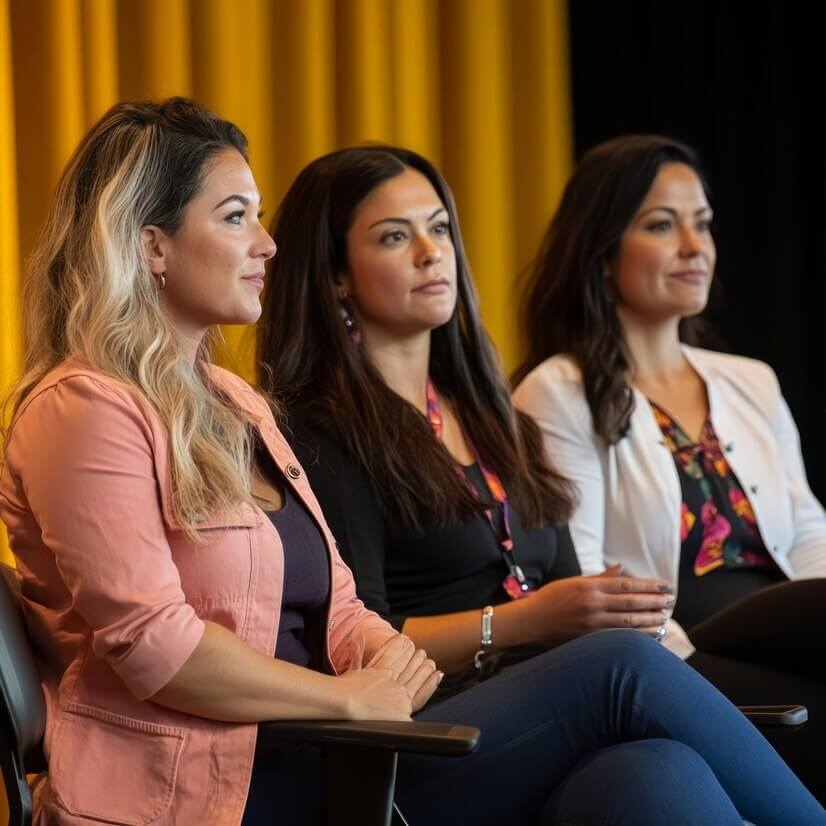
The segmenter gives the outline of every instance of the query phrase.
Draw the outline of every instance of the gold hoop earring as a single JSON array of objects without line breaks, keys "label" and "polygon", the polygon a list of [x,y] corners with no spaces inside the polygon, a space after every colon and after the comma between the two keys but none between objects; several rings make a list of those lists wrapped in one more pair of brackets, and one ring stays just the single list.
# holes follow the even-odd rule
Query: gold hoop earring
[{"label": "gold hoop earring", "polygon": [[166,286],[166,278],[165,273],[161,273],[159,277],[159,286],[160,290],[164,290]]}]

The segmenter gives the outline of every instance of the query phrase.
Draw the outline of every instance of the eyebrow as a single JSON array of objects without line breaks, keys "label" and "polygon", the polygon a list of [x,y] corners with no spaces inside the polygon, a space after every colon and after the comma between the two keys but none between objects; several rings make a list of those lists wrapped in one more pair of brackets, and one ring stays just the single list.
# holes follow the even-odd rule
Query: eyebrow
[{"label": "eyebrow", "polygon": [[[382,223],[399,223],[407,225],[411,225],[413,223],[408,219],[397,217],[388,217],[375,222],[368,227],[368,230]],[[426,219],[430,221],[437,215],[441,212],[447,212],[446,207],[440,206]]]},{"label": "eyebrow", "polygon": [[[677,217],[678,213],[674,208],[663,206],[653,206],[643,212],[640,212],[637,217],[641,218],[653,211],[664,211],[676,217]],[[706,207],[701,207],[694,211],[695,216],[705,212],[714,212],[710,206],[704,206]]]},{"label": "eyebrow", "polygon": [[[217,210],[231,201],[235,200],[240,202],[245,207],[251,203],[251,199],[245,196],[238,194],[232,194],[225,198],[214,207],[213,211]],[[259,209],[263,201],[263,200],[259,198]]]}]

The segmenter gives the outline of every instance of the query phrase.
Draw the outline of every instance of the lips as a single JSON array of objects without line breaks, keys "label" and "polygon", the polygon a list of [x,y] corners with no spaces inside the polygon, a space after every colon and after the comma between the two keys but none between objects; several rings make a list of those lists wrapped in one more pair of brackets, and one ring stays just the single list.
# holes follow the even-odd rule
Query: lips
[{"label": "lips", "polygon": [[692,284],[704,284],[708,277],[708,273],[701,270],[687,270],[670,274],[674,277]]},{"label": "lips", "polygon": [[447,290],[451,284],[446,278],[436,278],[438,279],[433,279],[418,287],[413,289],[413,292],[424,293],[441,293]]},{"label": "lips", "polygon": [[260,289],[263,289],[264,283],[264,273],[257,273],[251,275],[242,277],[242,281],[243,280],[254,285]]}]

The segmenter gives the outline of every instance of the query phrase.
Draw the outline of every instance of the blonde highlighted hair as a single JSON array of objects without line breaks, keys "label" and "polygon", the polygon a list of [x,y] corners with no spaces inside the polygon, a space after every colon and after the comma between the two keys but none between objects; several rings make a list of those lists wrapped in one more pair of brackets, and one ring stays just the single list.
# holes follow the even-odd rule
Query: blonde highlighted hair
[{"label": "blonde highlighted hair", "polygon": [[140,228],[153,224],[174,235],[182,223],[186,206],[200,189],[211,160],[225,148],[235,149],[246,158],[247,141],[240,129],[190,100],[176,97],[160,103],[123,103],[113,106],[89,132],[72,157],[58,185],[53,204],[31,261],[24,293],[27,350],[24,375],[8,400],[15,411],[42,377],[67,357],[76,356],[92,367],[139,389],[155,408],[169,432],[174,514],[184,531],[197,539],[199,525],[212,513],[236,506],[250,496],[251,434],[246,417],[211,387],[206,369],[209,350],[205,341],[194,366],[186,359],[160,305],[156,284],[141,250]]}]

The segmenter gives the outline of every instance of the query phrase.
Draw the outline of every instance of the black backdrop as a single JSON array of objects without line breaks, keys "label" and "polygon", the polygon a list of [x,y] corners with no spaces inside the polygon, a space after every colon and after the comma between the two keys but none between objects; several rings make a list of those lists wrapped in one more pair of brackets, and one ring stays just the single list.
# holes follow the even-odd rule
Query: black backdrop
[{"label": "black backdrop", "polygon": [[699,148],[711,185],[718,253],[717,277],[722,288],[711,317],[728,350],[763,359],[774,367],[799,427],[811,486],[822,502],[826,490],[826,128],[826,1],[747,4],[724,0],[686,4],[644,0],[569,0],[572,58],[575,141],[578,155],[597,142],[628,132],[660,132],[679,138]]}]

